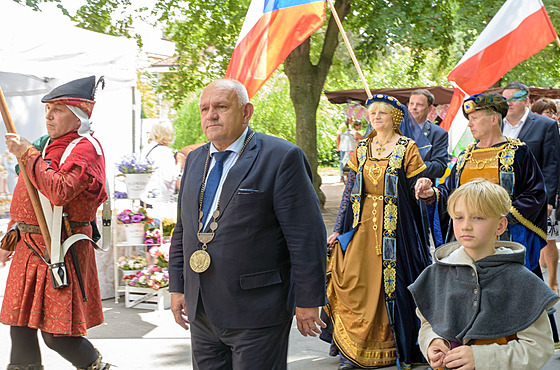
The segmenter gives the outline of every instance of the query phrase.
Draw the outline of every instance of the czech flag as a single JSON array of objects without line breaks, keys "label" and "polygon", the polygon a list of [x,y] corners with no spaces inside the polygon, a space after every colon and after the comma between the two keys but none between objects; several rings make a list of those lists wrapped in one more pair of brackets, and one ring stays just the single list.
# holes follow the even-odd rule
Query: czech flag
[{"label": "czech flag", "polygon": [[324,23],[326,10],[326,4],[324,0],[252,0],[250,5],[239,37],[228,67],[225,78],[237,80],[243,84],[248,90],[249,98],[253,97],[266,81],[291,52],[304,41]]},{"label": "czech flag", "polygon": [[450,143],[450,148],[456,148],[455,152],[459,152],[464,144],[472,141],[466,120],[461,111],[463,100],[474,94],[483,92],[495,83],[512,68],[538,52],[558,37],[541,0],[507,0],[449,75],[448,79],[454,88],[454,94],[447,115],[440,126],[449,131]]}]

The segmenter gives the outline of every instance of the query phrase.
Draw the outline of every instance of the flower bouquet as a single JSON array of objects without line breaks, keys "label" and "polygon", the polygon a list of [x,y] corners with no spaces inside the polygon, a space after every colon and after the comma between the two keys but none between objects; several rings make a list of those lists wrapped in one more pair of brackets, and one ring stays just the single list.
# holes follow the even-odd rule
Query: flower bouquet
[{"label": "flower bouquet", "polygon": [[156,258],[156,266],[163,268],[167,268],[169,264],[169,253],[170,243],[164,243],[166,244],[162,244],[158,247],[152,247],[150,250],[150,254],[154,257]]},{"label": "flower bouquet", "polygon": [[148,159],[142,159],[133,154],[134,155],[124,157],[120,162],[116,163],[118,170],[123,174],[151,174],[155,169],[152,162]]},{"label": "flower bouquet", "polygon": [[151,288],[157,290],[169,286],[169,276],[167,271],[162,268],[158,266],[153,266],[138,272],[134,275],[127,275],[123,277],[123,281],[129,286],[136,287]]},{"label": "flower bouquet", "polygon": [[122,256],[118,258],[117,263],[118,268],[122,270],[141,270],[145,267],[147,266],[147,261],[144,257],[136,256],[132,256],[128,257],[126,256]]}]

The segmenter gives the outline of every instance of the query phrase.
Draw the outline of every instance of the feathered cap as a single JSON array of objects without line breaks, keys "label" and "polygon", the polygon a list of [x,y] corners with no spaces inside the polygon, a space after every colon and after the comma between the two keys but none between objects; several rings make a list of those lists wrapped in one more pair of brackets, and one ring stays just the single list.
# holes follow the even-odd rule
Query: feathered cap
[{"label": "feathered cap", "polygon": [[50,103],[67,105],[76,107],[82,109],[90,118],[95,104],[94,98],[97,87],[101,82],[103,90],[105,84],[103,76],[100,77],[96,84],[94,75],[88,77],[74,80],[55,88],[40,100],[44,103]]},{"label": "feathered cap", "polygon": [[471,96],[465,100],[462,107],[464,116],[468,119],[468,114],[481,110],[490,110],[499,113],[502,117],[506,117],[509,107],[506,98],[501,95],[497,93],[491,93],[489,94],[476,94]]}]

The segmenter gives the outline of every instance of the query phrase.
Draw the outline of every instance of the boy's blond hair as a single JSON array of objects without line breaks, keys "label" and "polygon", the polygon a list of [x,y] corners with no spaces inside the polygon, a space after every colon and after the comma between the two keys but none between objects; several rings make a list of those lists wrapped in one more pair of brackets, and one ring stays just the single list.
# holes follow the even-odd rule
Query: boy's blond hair
[{"label": "boy's blond hair", "polygon": [[509,213],[511,206],[511,200],[506,190],[500,186],[482,178],[478,178],[464,184],[455,190],[448,199],[447,210],[451,217],[455,217],[455,206],[459,199],[463,199],[466,207],[471,213],[479,213],[486,216],[499,218],[504,217]]}]

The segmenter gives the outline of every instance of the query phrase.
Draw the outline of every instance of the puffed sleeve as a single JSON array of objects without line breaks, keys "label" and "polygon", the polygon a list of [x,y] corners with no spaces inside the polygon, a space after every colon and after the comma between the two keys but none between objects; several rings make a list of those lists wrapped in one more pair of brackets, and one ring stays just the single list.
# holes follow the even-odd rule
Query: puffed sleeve
[{"label": "puffed sleeve", "polygon": [[404,162],[406,177],[410,179],[411,178],[416,176],[426,169],[426,166],[423,161],[417,147],[416,143],[411,140],[408,145],[406,151]]}]

